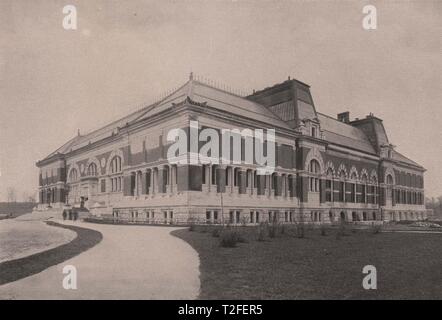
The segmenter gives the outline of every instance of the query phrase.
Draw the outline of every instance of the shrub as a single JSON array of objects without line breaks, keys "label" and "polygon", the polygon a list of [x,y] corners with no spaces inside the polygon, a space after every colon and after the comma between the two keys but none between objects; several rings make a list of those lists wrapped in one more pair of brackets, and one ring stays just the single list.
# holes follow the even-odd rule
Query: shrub
[{"label": "shrub", "polygon": [[371,225],[371,232],[374,234],[378,234],[380,233],[382,229],[382,225],[373,223]]},{"label": "shrub", "polygon": [[327,234],[327,229],[325,225],[323,224],[321,224],[320,227],[320,232],[321,236],[326,236]]},{"label": "shrub", "polygon": [[260,241],[265,241],[266,233],[265,227],[264,227],[260,225],[258,228],[257,240]]},{"label": "shrub", "polygon": [[190,231],[192,232],[196,230],[196,226],[194,222],[190,222],[189,228],[189,232]]},{"label": "shrub", "polygon": [[237,232],[237,231],[229,229],[230,230],[225,230],[225,231],[221,233],[220,240],[220,245],[223,247],[230,247],[228,248],[236,247],[236,246],[240,239],[239,235]]},{"label": "shrub", "polygon": [[222,229],[218,227],[215,227],[212,231],[212,236],[216,238],[220,237],[220,236]]},{"label": "shrub", "polygon": [[304,238],[305,236],[305,227],[304,223],[300,222],[302,223],[296,223],[296,237],[299,238]]},{"label": "shrub", "polygon": [[281,224],[280,227],[280,233],[281,235],[285,234],[285,230],[286,232],[285,228],[286,228],[284,224]]},{"label": "shrub", "polygon": [[347,235],[347,226],[345,221],[343,220],[342,220],[338,228],[336,235],[336,239],[340,240],[340,237]]},{"label": "shrub", "polygon": [[276,237],[277,225],[274,223],[273,223],[268,226],[268,235],[270,238],[274,238]]}]

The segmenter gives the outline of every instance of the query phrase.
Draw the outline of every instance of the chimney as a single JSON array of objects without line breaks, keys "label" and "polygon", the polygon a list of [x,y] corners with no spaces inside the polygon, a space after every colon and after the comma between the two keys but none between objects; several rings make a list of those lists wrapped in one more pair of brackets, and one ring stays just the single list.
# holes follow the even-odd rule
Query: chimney
[{"label": "chimney", "polygon": [[337,119],[342,122],[347,123],[351,122],[350,121],[350,115],[349,111],[344,112],[340,113],[337,115]]}]

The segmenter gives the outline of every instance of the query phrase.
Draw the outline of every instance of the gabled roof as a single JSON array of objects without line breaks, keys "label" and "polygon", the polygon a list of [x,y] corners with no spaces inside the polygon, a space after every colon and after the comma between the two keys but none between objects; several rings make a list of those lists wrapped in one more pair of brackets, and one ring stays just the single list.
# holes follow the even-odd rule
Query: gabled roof
[{"label": "gabled roof", "polygon": [[84,135],[78,135],[70,140],[62,146],[44,158],[43,160],[49,159],[53,156],[58,153],[63,154],[80,148],[87,145],[101,140],[112,135],[112,133],[116,131],[118,127],[121,127],[128,123],[153,106],[147,106],[128,115],[105,126],[101,128]]},{"label": "gabled roof", "polygon": [[259,104],[242,97],[192,79],[190,80],[173,92],[161,100],[157,102],[144,107],[132,113],[101,128],[84,135],[80,135],[75,137],[43,159],[47,159],[58,153],[63,154],[80,148],[92,143],[99,141],[112,135],[118,128],[134,122],[146,119],[169,108],[174,104],[182,102],[188,97],[193,101],[200,103],[205,103],[210,107],[242,116],[269,124],[269,127],[280,127],[290,129],[288,125],[277,116],[265,107]]},{"label": "gabled roof", "polygon": [[63,154],[67,152],[80,138],[81,140],[81,136],[77,135],[79,136],[77,136],[73,138],[63,145],[47,156],[42,160],[50,158],[56,155],[57,154]]},{"label": "gabled roof", "polygon": [[410,165],[415,166],[422,168],[423,168],[422,166],[405,156],[395,150],[393,150],[392,154],[392,158],[397,161],[405,163]]},{"label": "gabled roof", "polygon": [[188,97],[193,101],[199,103],[205,103],[210,107],[227,112],[265,123],[272,127],[281,127],[287,129],[291,129],[288,124],[281,119],[267,108],[262,105],[240,96],[208,85],[199,81],[190,79],[186,84],[160,102],[153,108],[147,111],[135,120],[136,121],[148,118],[170,107],[172,103],[177,103],[181,102]]},{"label": "gabled roof", "polygon": [[340,145],[345,146],[369,153],[376,154],[376,152],[365,134],[358,128],[340,121],[329,116],[322,114],[318,112],[318,118],[321,124],[321,128],[324,132],[325,138],[329,142]]}]

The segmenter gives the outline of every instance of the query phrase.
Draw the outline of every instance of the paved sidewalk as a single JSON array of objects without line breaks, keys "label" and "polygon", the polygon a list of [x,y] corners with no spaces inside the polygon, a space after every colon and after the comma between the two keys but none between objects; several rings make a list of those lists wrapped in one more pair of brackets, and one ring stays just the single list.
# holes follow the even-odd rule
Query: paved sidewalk
[{"label": "paved sidewalk", "polygon": [[[200,287],[199,276],[199,261],[198,254],[186,242],[171,235],[170,232],[178,228],[151,226],[128,226],[106,225],[78,222],[67,223],[96,230],[103,234],[103,240],[99,244],[75,257],[60,264],[49,268],[38,274],[4,285],[0,287],[0,299],[194,299],[198,297]],[[62,281],[65,276],[62,271],[65,265],[74,265],[77,270],[77,290],[67,290],[63,288]]]}]

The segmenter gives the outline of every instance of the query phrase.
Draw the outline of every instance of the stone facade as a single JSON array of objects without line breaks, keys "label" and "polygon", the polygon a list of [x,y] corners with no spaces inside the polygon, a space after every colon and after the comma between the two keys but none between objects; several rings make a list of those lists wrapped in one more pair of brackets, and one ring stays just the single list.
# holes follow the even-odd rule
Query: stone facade
[{"label": "stone facade", "polygon": [[[296,80],[288,80],[245,97],[241,97],[196,80],[191,77],[187,83],[165,98],[103,128],[85,135],[79,135],[36,164],[40,168],[39,185],[39,209],[44,210],[50,207],[62,208],[66,204],[77,206],[83,205],[94,215],[116,219],[160,223],[186,223],[192,220],[207,223],[258,223],[267,221],[329,223],[343,220],[351,222],[370,223],[374,221],[426,220],[423,177],[424,168],[399,153],[389,141],[382,120],[370,114],[365,119],[350,121],[348,113],[340,114],[339,120],[317,112],[308,85]],[[258,175],[256,162],[246,164],[244,149],[239,164],[220,164],[213,161],[203,164],[171,164],[167,158],[167,151],[172,142],[167,140],[168,131],[178,128],[190,132],[190,121],[198,121],[199,129],[212,128],[219,132],[223,129],[276,129],[276,170],[270,175]],[[191,149],[179,157],[192,158]]]}]

